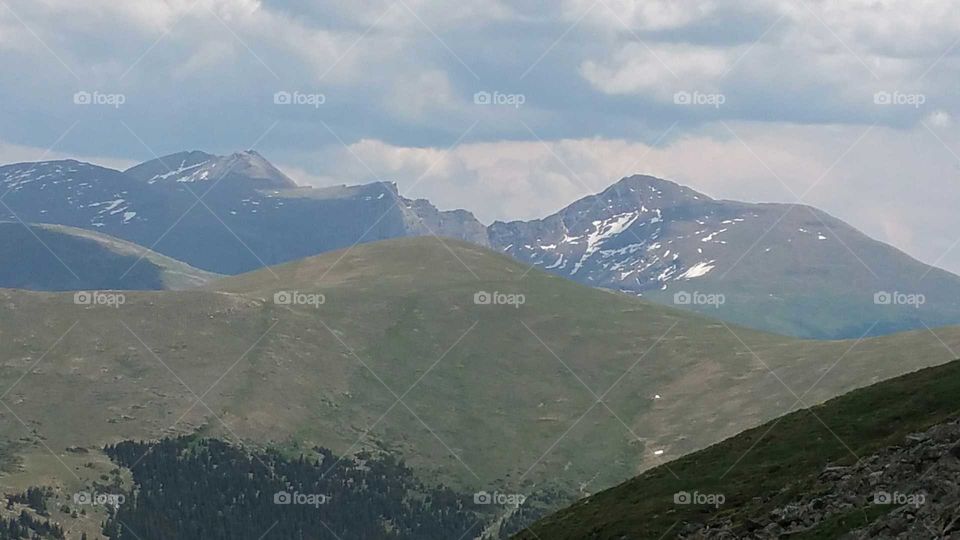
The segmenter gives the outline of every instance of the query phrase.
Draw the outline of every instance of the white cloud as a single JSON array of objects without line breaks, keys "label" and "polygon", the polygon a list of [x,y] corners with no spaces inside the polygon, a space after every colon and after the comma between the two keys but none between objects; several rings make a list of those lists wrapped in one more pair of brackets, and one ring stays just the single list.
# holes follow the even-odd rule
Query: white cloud
[{"label": "white cloud", "polygon": [[[875,91],[920,92],[939,102],[959,103],[951,85],[960,67],[949,52],[958,45],[955,29],[960,23],[960,13],[947,1],[856,0],[849,2],[798,2],[779,0],[747,3],[622,2],[592,11],[590,19],[601,34],[607,36],[604,49],[580,62],[580,75],[596,89],[607,94],[651,97],[663,100],[675,89],[721,91],[733,100],[761,95],[769,102],[783,101],[783,107],[766,109],[770,121],[777,122],[805,116],[836,117],[842,111],[864,123],[872,113],[892,122],[903,122],[902,116],[864,106]],[[760,18],[740,31],[720,27],[692,32],[687,42],[681,34],[665,39],[644,30],[678,29],[715,20],[739,20],[749,11]],[[571,2],[579,8],[590,5],[587,0]],[[803,104],[787,102],[802,97]]]},{"label": "white cloud", "polygon": [[654,47],[631,42],[616,51],[610,59],[604,62],[586,61],[581,65],[581,73],[596,89],[609,94],[653,94],[665,99],[680,90],[715,90],[718,80],[729,68],[731,62],[730,53],[710,48],[681,45],[658,45]]},{"label": "white cloud", "polygon": [[365,28],[375,25],[379,28],[417,32],[426,31],[425,26],[435,31],[440,31],[461,25],[475,25],[486,22],[515,18],[519,16],[509,1],[493,0],[487,2],[455,3],[442,0],[406,0],[402,3],[391,0],[355,0],[351,2],[328,3],[305,0],[303,4],[311,4],[301,11],[315,11],[317,17],[349,21],[359,27]]},{"label": "white cloud", "polygon": [[931,126],[939,128],[945,128],[951,126],[952,122],[952,116],[947,112],[943,110],[937,110],[927,116],[925,121]]},{"label": "white cloud", "polygon": [[[360,31],[343,30],[337,31],[313,27],[302,21],[284,14],[265,11],[260,13],[258,23],[247,28],[252,43],[263,43],[276,48],[300,62],[305,68],[306,78],[314,82],[341,83],[355,83],[363,79],[364,69],[374,70],[380,67],[384,56],[395,53],[400,46],[399,42],[388,37],[377,35],[365,35]],[[264,60],[269,65],[278,63],[275,55]]]},{"label": "white cloud", "polygon": [[428,118],[433,114],[448,113],[456,109],[462,109],[464,100],[462,96],[457,95],[445,72],[441,70],[432,69],[400,75],[395,82],[388,97],[390,108],[397,117],[416,122]]},{"label": "white cloud", "polygon": [[176,68],[175,75],[179,78],[187,78],[197,73],[214,67],[220,64],[235,54],[236,47],[233,43],[221,41],[212,41],[200,44],[197,48],[184,63]]},{"label": "white cloud", "polygon": [[119,170],[124,170],[138,163],[134,160],[109,156],[80,156],[66,152],[10,143],[0,141],[0,164],[6,164],[23,162],[44,161],[67,159],[73,159]]},{"label": "white cloud", "polygon": [[0,10],[0,50],[5,49],[13,51],[21,51],[28,50],[27,40],[32,38],[24,27],[11,15],[7,12]]},{"label": "white cloud", "polygon": [[69,0],[31,0],[27,3],[21,0],[10,2],[14,9],[23,10],[25,14],[40,17],[45,26],[57,23],[58,19],[80,31],[95,32],[114,24],[122,24],[121,29],[129,26],[158,35],[169,30],[186,17],[208,17],[214,14],[227,22],[237,22],[252,16],[261,8],[260,0],[139,0],[135,2],[117,2],[109,0],[87,0],[80,2]]},{"label": "white cloud", "polygon": [[589,9],[588,19],[594,24],[614,28],[625,27],[632,30],[663,30],[683,27],[714,15],[719,8],[718,3],[712,0],[606,0],[598,5],[594,0],[568,0],[564,5],[564,12],[571,17],[578,18]]},{"label": "white cloud", "polygon": [[[885,56],[937,56],[956,39],[956,29],[960,21],[960,15],[954,3],[948,0],[848,0],[843,2],[806,2],[806,6],[842,40],[851,46]],[[792,9],[797,19],[803,20],[805,10],[810,15],[808,9],[800,6],[786,7],[790,2],[781,2],[787,9]]]}]

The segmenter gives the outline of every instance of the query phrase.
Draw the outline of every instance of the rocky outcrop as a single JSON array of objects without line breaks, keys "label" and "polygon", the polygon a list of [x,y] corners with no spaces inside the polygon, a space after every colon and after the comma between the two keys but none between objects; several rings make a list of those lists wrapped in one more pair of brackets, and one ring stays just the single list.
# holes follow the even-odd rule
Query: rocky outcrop
[{"label": "rocky outcrop", "polygon": [[904,443],[863,458],[852,466],[828,466],[819,475],[815,488],[788,504],[780,505],[765,515],[752,516],[743,522],[735,523],[730,519],[716,519],[705,524],[688,524],[681,529],[680,539],[774,539],[820,529],[842,533],[839,537],[854,539],[915,539],[919,538],[960,539],[960,420],[932,427],[925,432],[908,435]]}]

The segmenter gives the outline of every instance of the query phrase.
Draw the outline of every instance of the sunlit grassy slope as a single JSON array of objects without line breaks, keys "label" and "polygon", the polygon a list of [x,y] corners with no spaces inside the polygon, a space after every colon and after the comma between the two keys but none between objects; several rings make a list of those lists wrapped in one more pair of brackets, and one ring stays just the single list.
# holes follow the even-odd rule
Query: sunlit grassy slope
[{"label": "sunlit grassy slope", "polygon": [[[68,446],[99,446],[106,442],[197,430],[250,444],[301,447],[316,443],[342,453],[373,445],[403,453],[410,464],[431,477],[475,488],[533,491],[551,484],[571,493],[587,494],[612,485],[660,463],[692,452],[787,412],[889,377],[952,359],[943,344],[927,331],[861,341],[807,342],[728,326],[698,315],[579,285],[526,267],[506,257],[466,243],[418,237],[369,244],[215,282],[198,291],[128,292],[120,307],[73,305],[73,295],[0,290],[0,386],[11,389],[2,397],[0,437],[20,443],[20,453],[63,453]],[[476,292],[523,294],[523,305],[476,305]],[[276,292],[323,295],[323,304],[276,305]],[[960,348],[960,331],[938,330],[945,344]]]}]

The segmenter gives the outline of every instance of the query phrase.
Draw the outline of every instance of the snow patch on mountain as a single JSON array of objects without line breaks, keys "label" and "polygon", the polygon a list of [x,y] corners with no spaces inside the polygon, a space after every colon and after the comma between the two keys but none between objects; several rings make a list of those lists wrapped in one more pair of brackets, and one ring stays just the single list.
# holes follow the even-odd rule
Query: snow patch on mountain
[{"label": "snow patch on mountain", "polygon": [[685,271],[684,273],[677,277],[677,279],[690,279],[703,276],[710,272],[715,267],[714,264],[715,260],[712,260],[708,262],[700,261]]},{"label": "snow patch on mountain", "polygon": [[710,242],[717,235],[727,231],[729,229],[725,228],[724,228],[709,234],[705,237],[701,239],[701,242]]},{"label": "snow patch on mountain", "polygon": [[586,238],[587,246],[581,258],[575,265],[571,275],[576,274],[582,267],[585,261],[591,257],[599,248],[604,241],[621,233],[631,226],[641,214],[638,210],[634,212],[628,212],[616,215],[606,220],[596,220],[592,222],[594,230],[588,234]]},{"label": "snow patch on mountain", "polygon": [[[167,180],[172,178],[176,182],[192,182],[199,179],[202,180],[207,179],[209,171],[201,171],[195,170],[211,162],[209,160],[198,163],[187,165],[187,160],[183,159],[176,170],[172,170],[165,173],[157,174],[150,178],[147,182],[152,184],[158,181]],[[193,171],[188,174],[183,174],[189,171]],[[202,175],[198,176],[202,172]]]},{"label": "snow patch on mountain", "polygon": [[553,269],[562,267],[562,266],[564,262],[564,256],[562,253],[554,263],[550,265],[545,267],[545,269]]}]

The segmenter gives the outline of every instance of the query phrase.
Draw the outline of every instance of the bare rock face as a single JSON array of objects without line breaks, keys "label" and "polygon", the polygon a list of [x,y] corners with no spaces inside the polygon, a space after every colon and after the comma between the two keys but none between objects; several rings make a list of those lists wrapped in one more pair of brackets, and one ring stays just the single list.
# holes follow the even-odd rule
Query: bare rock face
[{"label": "bare rock face", "polygon": [[727,539],[742,538],[762,540],[782,538],[816,529],[830,519],[845,516],[864,524],[844,535],[850,539],[892,539],[903,540],[923,538],[951,539],[960,538],[960,420],[935,426],[925,432],[909,435],[902,445],[889,447],[850,466],[833,466],[825,468],[818,478],[817,486],[803,497],[776,508],[767,515],[753,516],[743,525],[735,525],[728,519],[716,519],[702,525],[688,524],[679,536],[686,539]]},{"label": "bare rock face", "polygon": [[413,232],[420,235],[433,235],[464,240],[480,246],[489,247],[489,241],[486,227],[478,221],[472,213],[461,209],[445,211],[441,211],[427,200],[423,199],[412,200],[401,198],[401,205],[407,212],[410,218],[408,227]]}]

